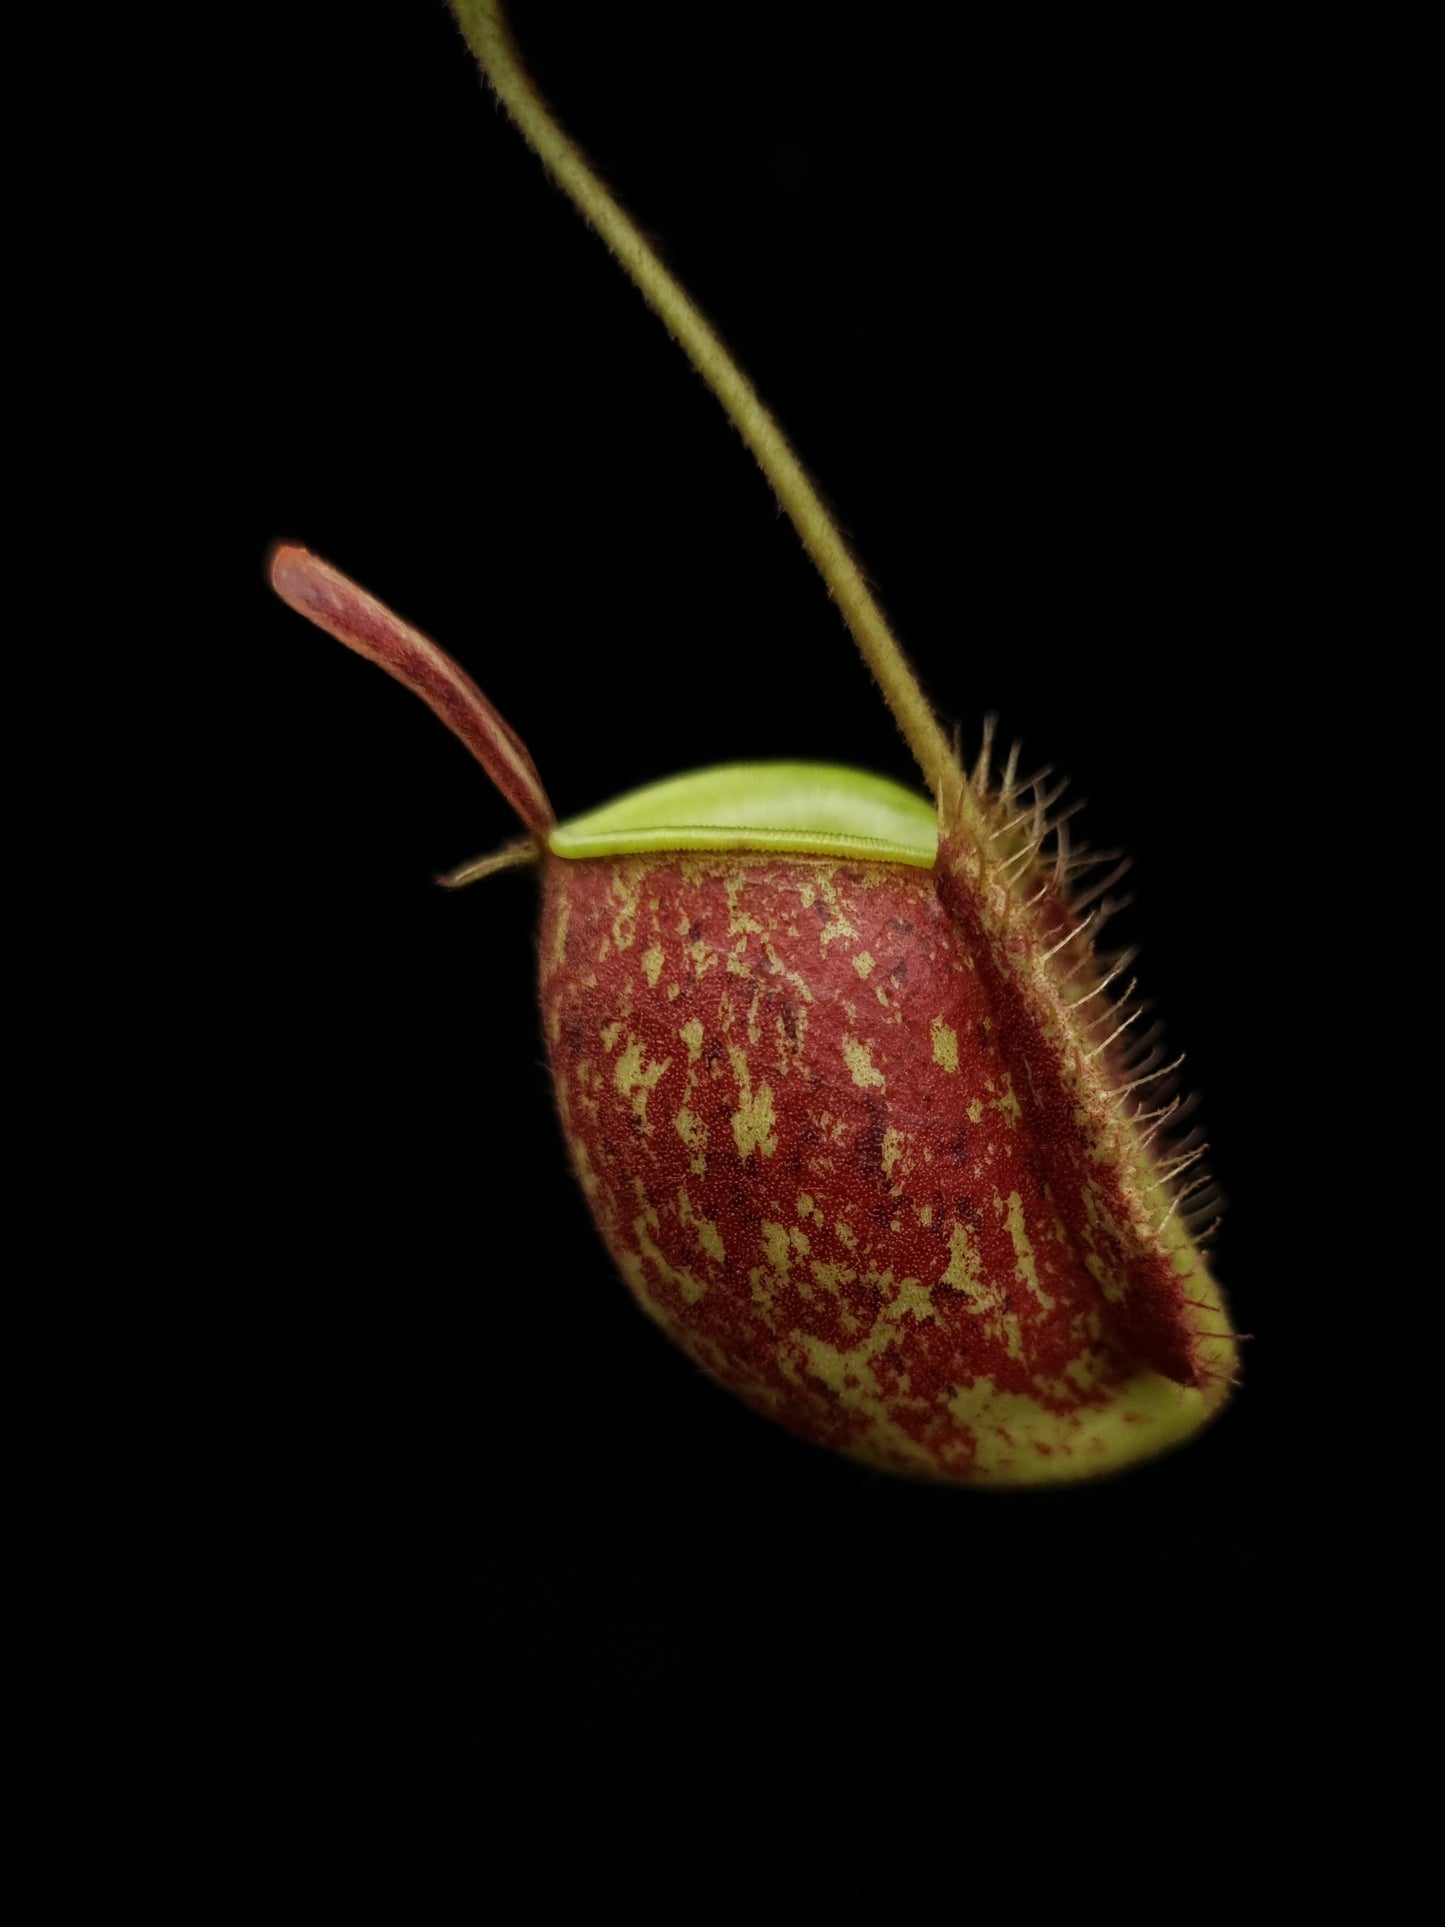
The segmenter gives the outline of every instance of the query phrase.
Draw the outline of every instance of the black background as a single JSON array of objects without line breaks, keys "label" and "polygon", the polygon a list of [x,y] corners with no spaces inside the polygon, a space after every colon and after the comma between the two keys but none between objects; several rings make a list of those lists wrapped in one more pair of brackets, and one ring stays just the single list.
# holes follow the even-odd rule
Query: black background
[{"label": "black background", "polygon": [[1217,1267],[1252,1343],[1235,1407],[1178,1456],[1090,1490],[1003,1497],[911,1487],[836,1462],[770,1429],[699,1377],[631,1307],[567,1174],[533,1007],[534,881],[523,872],[449,897],[431,875],[512,835],[507,806],[424,708],[278,605],[263,583],[267,544],[298,539],[354,576],[458,656],[528,742],[560,815],[664,773],[734,757],[823,756],[911,778],[909,757],[771,494],[710,398],[493,105],[442,6],[261,8],[249,30],[240,223],[225,298],[230,349],[213,404],[226,448],[228,672],[246,751],[230,772],[239,837],[215,946],[239,1124],[220,1239],[227,1370],[246,1381],[232,1422],[238,1538],[269,1623],[324,1668],[363,1648],[485,1695],[501,1656],[523,1654],[551,1682],[695,1681],[700,1668],[915,1649],[968,1678],[1028,1631],[1103,1676],[1215,1642],[1295,1511],[1270,1435],[1293,1279],[1283,1275],[1266,1006],[1282,1024],[1261,839],[1296,752],[1271,671],[1288,651],[1288,510],[1281,491],[1288,175],[1272,145],[1268,74],[1198,25],[1125,47],[1100,23],[987,25],[902,6],[849,37],[830,6],[694,11],[516,5],[517,38],[561,116],[731,343],[848,528],[941,714],[975,746],[983,713],[1076,781],[1090,841],[1131,851],[1138,902],[1120,924],[1198,1089],[1229,1207]]}]

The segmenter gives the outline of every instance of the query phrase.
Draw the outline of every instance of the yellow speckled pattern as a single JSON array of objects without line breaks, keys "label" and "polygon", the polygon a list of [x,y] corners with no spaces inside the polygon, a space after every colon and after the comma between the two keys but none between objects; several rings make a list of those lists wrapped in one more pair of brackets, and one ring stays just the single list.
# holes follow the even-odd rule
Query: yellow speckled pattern
[{"label": "yellow speckled pattern", "polygon": [[[547,863],[540,994],[565,1133],[600,1231],[642,1307],[714,1377],[791,1430],[872,1464],[914,1476],[1026,1483],[1088,1476],[1151,1454],[1198,1427],[1218,1397],[1191,1364],[1196,1336],[1141,1271],[1129,1200],[1113,1194],[1083,1102],[1040,1099],[1039,1088],[1070,1089],[1069,1065],[1009,1054],[1023,969],[1001,984],[987,929],[970,933],[920,868],[813,856],[677,853]],[[1183,1274],[1203,1292],[1197,1260]]]}]

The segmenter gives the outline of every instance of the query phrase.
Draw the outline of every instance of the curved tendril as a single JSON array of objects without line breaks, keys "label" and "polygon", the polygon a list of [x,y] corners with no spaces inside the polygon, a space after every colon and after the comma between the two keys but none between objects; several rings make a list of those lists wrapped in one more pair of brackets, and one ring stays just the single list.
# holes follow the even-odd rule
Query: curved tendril
[{"label": "curved tendril", "polygon": [[498,0],[450,0],[461,30],[503,106],[553,177],[600,236],[717,398],[759,463],[842,614],[928,784],[949,820],[961,811],[971,820],[976,812],[957,761],[917,679],[874,600],[839,531],[782,432],[721,341],[556,120],[524,68]]}]

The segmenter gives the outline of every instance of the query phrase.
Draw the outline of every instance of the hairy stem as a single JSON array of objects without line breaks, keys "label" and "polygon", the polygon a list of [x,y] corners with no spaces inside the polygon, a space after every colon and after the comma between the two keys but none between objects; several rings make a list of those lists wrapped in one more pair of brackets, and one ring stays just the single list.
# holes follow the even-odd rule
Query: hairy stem
[{"label": "hairy stem", "polygon": [[949,743],[838,530],[788,442],[720,340],[555,119],[521,63],[499,0],[450,0],[463,33],[495,91],[521,132],[591,226],[596,230],[720,402],[759,463],[843,615],[932,792],[948,810],[970,807]]}]

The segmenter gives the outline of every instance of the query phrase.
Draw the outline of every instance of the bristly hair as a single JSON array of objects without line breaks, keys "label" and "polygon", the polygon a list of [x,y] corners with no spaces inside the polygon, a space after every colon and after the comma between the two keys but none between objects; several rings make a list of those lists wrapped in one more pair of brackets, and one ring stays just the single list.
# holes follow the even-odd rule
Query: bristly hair
[{"label": "bristly hair", "polygon": [[1113,894],[1133,861],[1119,849],[1094,849],[1075,837],[1070,825],[1085,805],[1081,799],[1059,807],[1068,785],[1049,765],[1020,777],[1021,744],[1014,740],[1000,768],[996,766],[997,715],[985,716],[979,753],[965,778],[984,822],[986,879],[1004,888],[1013,913],[1048,911],[1039,923],[1051,939],[1041,958],[1051,962],[1086,1061],[1100,1060],[1117,1115],[1133,1129],[1139,1153],[1148,1159],[1168,1202],[1155,1227],[1156,1236],[1176,1217],[1199,1250],[1218,1228],[1224,1197],[1200,1164],[1209,1147],[1191,1120],[1198,1100],[1178,1087],[1182,1053],[1166,1061],[1159,1022],[1143,1027],[1150,1005],[1140,997],[1132,969],[1138,945],[1110,952],[1099,945],[1098,937],[1109,919],[1133,902],[1132,896]]}]

